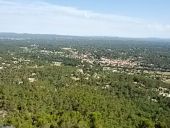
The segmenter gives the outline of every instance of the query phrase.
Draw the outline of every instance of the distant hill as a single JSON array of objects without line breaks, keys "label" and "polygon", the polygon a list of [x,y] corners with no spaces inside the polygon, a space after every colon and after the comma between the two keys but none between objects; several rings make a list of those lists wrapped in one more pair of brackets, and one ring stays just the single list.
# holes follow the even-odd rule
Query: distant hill
[{"label": "distant hill", "polygon": [[21,33],[8,33],[0,32],[0,39],[6,39],[17,40],[34,39],[46,39],[50,40],[61,39],[78,39],[99,40],[114,40],[131,41],[149,41],[154,42],[152,41],[157,42],[170,42],[170,39],[166,38],[167,39],[163,38],[133,38],[121,37],[117,37],[101,36],[78,36],[64,35],[48,34],[37,34]]}]

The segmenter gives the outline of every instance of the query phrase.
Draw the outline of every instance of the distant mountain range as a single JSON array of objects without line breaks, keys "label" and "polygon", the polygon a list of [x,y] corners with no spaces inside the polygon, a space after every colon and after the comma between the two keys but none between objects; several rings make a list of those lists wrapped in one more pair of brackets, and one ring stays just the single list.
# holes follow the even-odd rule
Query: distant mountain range
[{"label": "distant mountain range", "polygon": [[102,36],[77,36],[63,35],[47,34],[37,34],[21,33],[8,33],[0,32],[0,39],[6,39],[17,40],[34,39],[48,39],[52,40],[59,39],[87,39],[94,40],[92,39],[97,40],[95,39],[100,40],[98,39],[103,40],[121,40],[125,41],[125,40],[142,41],[150,41],[159,42],[163,41],[164,42],[170,42],[170,38],[149,38],[151,37],[147,38],[132,38],[122,37],[118,37]]}]

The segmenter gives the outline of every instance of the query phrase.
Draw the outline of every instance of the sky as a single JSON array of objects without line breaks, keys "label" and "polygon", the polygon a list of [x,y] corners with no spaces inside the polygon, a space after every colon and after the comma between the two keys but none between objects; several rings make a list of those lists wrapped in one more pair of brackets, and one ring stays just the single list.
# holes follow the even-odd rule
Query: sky
[{"label": "sky", "polygon": [[170,38],[170,0],[0,0],[0,32],[30,33],[47,34],[69,35],[86,36],[98,36],[131,37],[141,37],[139,38],[147,37]]}]

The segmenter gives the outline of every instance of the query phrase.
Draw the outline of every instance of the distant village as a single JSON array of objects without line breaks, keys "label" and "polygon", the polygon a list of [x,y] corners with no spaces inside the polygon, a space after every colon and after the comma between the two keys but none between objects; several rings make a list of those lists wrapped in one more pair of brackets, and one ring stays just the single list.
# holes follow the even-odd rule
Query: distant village
[{"label": "distant village", "polygon": [[[141,70],[140,62],[135,61],[133,60],[135,59],[131,58],[125,60],[121,59],[115,59],[107,58],[103,56],[102,55],[100,59],[96,59],[90,52],[82,53],[79,51],[75,49],[66,47],[61,48],[60,51],[52,51],[45,49],[47,48],[41,49],[40,50],[38,45],[33,44],[29,47],[20,47],[21,52],[27,53],[40,53],[40,54],[45,55],[52,55],[50,54],[67,58],[76,59],[80,60],[83,65],[84,62],[88,63],[92,68],[94,64],[100,65],[102,67],[103,71],[110,71],[119,73],[121,72],[125,72],[131,75],[132,73],[132,75],[136,73],[144,73],[150,75],[150,76],[155,78],[160,77],[164,82],[169,83],[170,79],[170,73],[168,72],[158,72],[160,71],[154,72],[146,70]],[[45,66],[40,66],[35,63],[34,64],[34,60],[22,57],[19,57],[19,58],[15,56],[15,53],[9,51],[9,53],[11,57],[11,59],[5,60],[1,55],[0,60],[0,71],[7,69],[5,68],[10,68],[12,65],[12,68],[20,69],[23,65],[27,65],[27,67],[32,68],[42,68]],[[170,97],[170,96],[169,92],[168,94],[166,88],[157,88],[153,90],[160,93],[158,94],[166,97]],[[36,75],[38,75],[36,73],[32,73],[27,79],[30,83],[37,81]],[[53,61],[49,63],[52,66],[62,66],[64,62],[60,61]],[[76,71],[82,74],[83,74],[85,78],[84,79],[88,80],[91,76],[88,74],[84,74],[84,72],[81,67]],[[81,80],[79,79],[81,78],[74,76],[72,73],[71,79],[77,81]],[[96,72],[92,77],[97,78],[95,79],[100,79],[100,77]],[[17,82],[19,84],[23,84],[23,81],[18,79]],[[104,89],[108,89],[109,85],[106,84],[103,88]],[[38,55],[37,57],[39,58],[39,54]],[[137,84],[139,83],[134,83]]]}]

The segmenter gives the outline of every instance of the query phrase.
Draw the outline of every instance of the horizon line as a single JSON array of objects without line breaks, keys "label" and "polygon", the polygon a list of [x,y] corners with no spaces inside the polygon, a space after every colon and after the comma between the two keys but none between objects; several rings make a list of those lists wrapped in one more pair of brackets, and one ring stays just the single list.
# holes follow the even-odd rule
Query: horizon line
[{"label": "horizon line", "polygon": [[31,33],[27,32],[29,33],[25,32],[0,32],[0,34],[18,34],[23,35],[21,34],[36,35],[49,35],[53,36],[51,35],[59,36],[63,36],[78,37],[96,37],[101,38],[99,37],[104,38],[123,38],[127,39],[125,38],[130,39],[158,39],[161,40],[159,39],[166,40],[170,40],[170,38],[166,37],[168,38],[164,37],[137,37],[123,36],[111,36],[103,35],[105,36],[97,35],[80,35],[68,34],[64,34],[50,33]]}]

